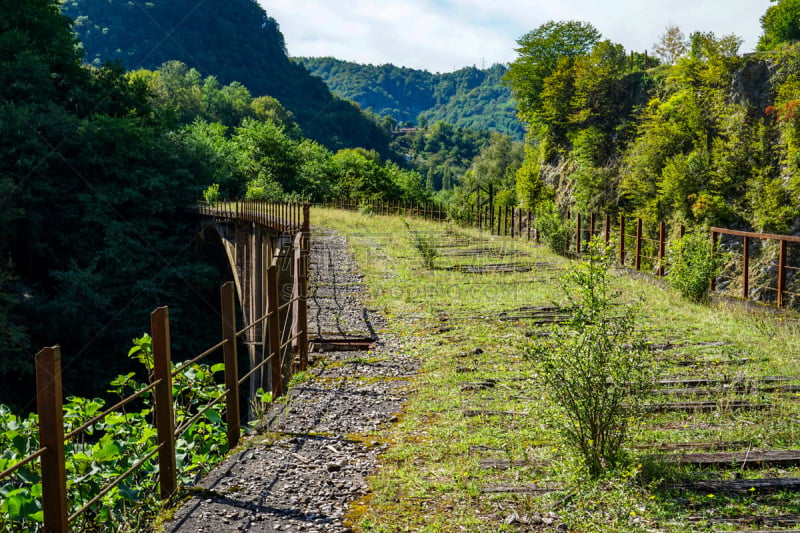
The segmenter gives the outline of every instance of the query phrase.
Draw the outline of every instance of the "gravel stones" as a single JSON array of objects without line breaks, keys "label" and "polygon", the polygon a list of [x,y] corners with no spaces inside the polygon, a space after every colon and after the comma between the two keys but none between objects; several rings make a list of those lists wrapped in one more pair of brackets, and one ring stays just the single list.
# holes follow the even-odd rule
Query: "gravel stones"
[{"label": "gravel stones", "polygon": [[175,512],[174,518],[162,528],[169,532],[344,532],[351,531],[344,520],[350,504],[368,494],[366,478],[376,470],[378,454],[385,449],[374,433],[395,421],[404,401],[410,378],[417,372],[418,362],[405,354],[397,341],[383,333],[387,327],[383,318],[363,306],[364,284],[342,236],[315,228],[312,236],[309,302],[309,327],[312,339],[351,336],[376,339],[375,349],[365,351],[313,353],[312,379],[292,387],[284,399],[276,403],[257,426],[257,432],[199,484],[197,493]]}]

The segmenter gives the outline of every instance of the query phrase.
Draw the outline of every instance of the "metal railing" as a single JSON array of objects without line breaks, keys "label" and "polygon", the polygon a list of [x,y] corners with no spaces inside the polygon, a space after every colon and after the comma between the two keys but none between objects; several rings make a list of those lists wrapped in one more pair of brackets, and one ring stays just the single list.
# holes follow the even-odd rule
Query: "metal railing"
[{"label": "metal railing", "polygon": [[[796,307],[800,302],[800,265],[796,262],[800,257],[800,237],[795,236],[751,232],[712,227],[710,231],[715,245],[723,239],[729,240],[724,248],[733,259],[715,285],[719,287],[722,281],[726,282],[728,293],[738,288],[737,295],[743,299],[751,299],[754,291],[759,291],[761,299],[773,300],[772,294],[777,308]],[[754,276],[753,270],[756,265],[760,265],[760,271]],[[767,293],[770,297],[762,297]]]},{"label": "metal railing", "polygon": [[[161,499],[172,497],[178,487],[177,474],[176,440],[215,405],[225,401],[226,438],[229,450],[237,447],[241,434],[239,387],[253,374],[270,365],[272,394],[275,399],[283,394],[283,371],[286,366],[282,356],[289,345],[294,346],[290,357],[299,356],[299,370],[305,370],[308,362],[307,294],[306,284],[308,269],[308,207],[297,204],[274,204],[263,202],[231,202],[214,206],[202,205],[197,208],[202,214],[257,222],[277,231],[297,233],[301,252],[296,258],[291,299],[279,306],[278,268],[275,259],[266,272],[267,312],[244,329],[236,330],[235,286],[231,281],[221,287],[221,307],[222,337],[221,341],[173,369],[171,355],[168,307],[160,307],[151,313],[151,334],[154,365],[150,383],[69,432],[65,434],[60,346],[43,348],[35,357],[40,448],[0,473],[0,479],[7,478],[36,460],[40,460],[42,491],[43,529],[49,533],[67,533],[70,524],[97,504],[108,493],[157,455]],[[115,479],[102,488],[87,502],[70,514],[67,489],[65,445],[112,413],[149,393],[153,394],[155,409],[156,447]],[[223,353],[224,387],[219,396],[198,409],[196,413],[177,427],[174,413],[172,379],[187,369],[221,349]],[[239,338],[253,328],[266,323],[270,354],[243,376],[239,377],[237,346]],[[281,324],[281,310],[286,310],[286,320]]]},{"label": "metal railing", "polygon": [[[725,246],[729,254],[739,249],[736,262],[729,264],[718,278],[712,281],[712,290],[743,299],[773,302],[777,308],[800,307],[800,237],[740,231],[714,227],[710,231],[709,238],[715,243],[722,237],[733,241]],[[664,222],[648,223],[642,219],[629,216],[589,215],[566,213],[566,219],[572,226],[567,252],[578,255],[583,254],[587,242],[593,237],[601,237],[606,244],[616,242],[618,264],[636,271],[648,272],[658,277],[665,277],[669,271],[668,247],[671,239],[681,239],[685,232],[684,226],[669,228]],[[367,209],[374,214],[416,216],[433,221],[454,220],[467,227],[472,227],[497,235],[541,241],[531,210],[496,206],[471,207],[464,213],[452,215],[439,204],[377,201],[371,202],[355,202],[344,200],[323,202],[322,207],[338,208],[352,210]],[[760,275],[753,276],[754,263],[762,265]]]},{"label": "metal railing", "polygon": [[296,203],[273,202],[258,200],[233,200],[235,201],[203,202],[198,202],[195,209],[199,214],[216,218],[231,219],[256,223],[278,232],[295,234],[306,231],[307,215],[308,204]]}]

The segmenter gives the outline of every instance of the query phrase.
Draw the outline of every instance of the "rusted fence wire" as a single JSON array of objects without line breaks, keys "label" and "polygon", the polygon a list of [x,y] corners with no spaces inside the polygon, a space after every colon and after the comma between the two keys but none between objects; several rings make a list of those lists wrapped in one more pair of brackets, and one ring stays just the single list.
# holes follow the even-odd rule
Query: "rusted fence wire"
[{"label": "rusted fence wire", "polygon": [[[176,439],[218,403],[225,403],[226,438],[229,450],[238,446],[241,433],[239,387],[253,374],[269,363],[272,377],[271,390],[274,399],[282,395],[286,348],[292,346],[291,358],[299,357],[299,370],[305,370],[308,359],[308,336],[306,304],[309,226],[307,205],[258,202],[227,202],[214,205],[199,205],[196,209],[202,215],[235,219],[259,223],[281,232],[296,233],[301,252],[296,255],[291,299],[278,307],[278,271],[275,261],[266,271],[267,310],[264,315],[245,328],[236,331],[235,285],[231,281],[221,286],[221,341],[173,369],[172,363],[168,307],[160,307],[151,314],[153,369],[150,384],[65,434],[63,412],[63,392],[61,378],[61,348],[57,346],[42,349],[35,357],[38,419],[39,423],[39,449],[0,473],[0,479],[7,478],[38,459],[40,463],[42,490],[43,530],[48,533],[66,533],[70,525],[128,477],[157,456],[158,468],[158,482],[161,498],[168,499],[178,488],[177,474]],[[155,408],[156,446],[79,508],[70,513],[67,490],[65,445],[109,415],[148,393],[153,393]],[[177,426],[174,413],[172,379],[190,367],[219,350],[223,351],[224,387],[219,396],[198,409],[189,419]],[[265,323],[268,333],[269,355],[245,375],[239,376],[237,346],[239,339],[252,328]],[[281,320],[280,310],[285,310],[285,320]]]},{"label": "rusted fence wire", "polygon": [[757,298],[761,300],[774,301],[778,308],[796,308],[800,303],[800,237],[796,236],[750,232],[711,227],[712,241],[724,248],[729,259],[720,277],[716,280],[715,287],[717,291],[726,293],[745,299]]}]

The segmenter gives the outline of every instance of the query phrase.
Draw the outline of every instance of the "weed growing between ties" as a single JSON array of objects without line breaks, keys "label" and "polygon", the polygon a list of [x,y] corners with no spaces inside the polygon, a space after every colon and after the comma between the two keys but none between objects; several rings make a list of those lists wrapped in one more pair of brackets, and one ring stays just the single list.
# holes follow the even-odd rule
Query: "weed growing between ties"
[{"label": "weed growing between ties", "polygon": [[409,233],[412,246],[417,251],[424,267],[428,270],[433,270],[435,260],[438,254],[434,237],[425,234],[418,231],[413,231],[407,221],[403,221]]},{"label": "weed growing between ties", "polygon": [[622,462],[630,422],[636,419],[638,406],[643,395],[652,388],[654,374],[642,340],[635,327],[636,307],[631,305],[618,306],[618,296],[612,290],[609,277],[613,251],[607,248],[597,239],[590,243],[585,261],[569,270],[562,283],[574,314],[572,320],[561,327],[552,339],[532,345],[528,355],[538,364],[538,376],[552,404],[551,423],[558,431],[567,446],[578,454],[590,477],[596,479]]}]

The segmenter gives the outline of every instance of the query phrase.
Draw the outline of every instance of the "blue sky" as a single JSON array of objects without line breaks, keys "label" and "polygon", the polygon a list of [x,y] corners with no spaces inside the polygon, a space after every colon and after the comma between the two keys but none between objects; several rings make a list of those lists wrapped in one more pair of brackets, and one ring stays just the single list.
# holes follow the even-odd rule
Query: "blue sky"
[{"label": "blue sky", "polygon": [[741,52],[753,51],[761,32],[759,19],[771,4],[769,0],[498,0],[258,0],[270,16],[277,20],[285,37],[289,53],[293,56],[330,56],[361,63],[381,64],[386,63],[438,72],[447,72],[467,66],[509,62],[515,59],[516,39],[550,20],[578,20],[592,23],[606,38],[624,45],[627,50],[651,50],[669,24],[678,25],[686,35],[695,31],[711,31],[719,36],[734,33],[745,40]]}]

